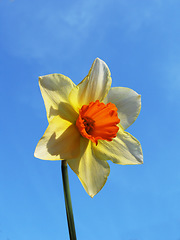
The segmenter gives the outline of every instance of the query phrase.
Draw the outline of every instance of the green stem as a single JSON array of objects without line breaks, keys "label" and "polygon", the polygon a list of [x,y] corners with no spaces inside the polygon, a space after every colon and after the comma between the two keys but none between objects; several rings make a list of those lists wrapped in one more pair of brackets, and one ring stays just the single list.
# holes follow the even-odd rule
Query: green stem
[{"label": "green stem", "polygon": [[61,165],[62,174],[63,184],[64,194],[66,210],[67,218],[68,225],[69,231],[70,240],[76,240],[76,233],[75,229],[73,213],[71,199],[69,184],[68,173],[67,166],[67,162],[66,160],[62,160]]}]

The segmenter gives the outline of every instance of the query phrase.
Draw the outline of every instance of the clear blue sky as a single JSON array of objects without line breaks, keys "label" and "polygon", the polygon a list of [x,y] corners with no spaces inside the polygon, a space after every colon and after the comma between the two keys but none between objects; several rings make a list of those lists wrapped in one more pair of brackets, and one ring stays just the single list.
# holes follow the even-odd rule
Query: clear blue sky
[{"label": "clear blue sky", "polygon": [[121,86],[131,88],[142,95],[142,109],[137,121],[127,130],[141,142],[144,155],[144,164],[136,166],[119,166],[110,162],[111,172],[105,187],[92,199],[86,193],[76,175],[69,169],[70,185],[78,240],[110,240],[180,240],[180,159],[179,154],[180,136],[180,30],[180,0],[153,0],[149,1],[139,0],[88,0],[68,1],[51,0],[46,1],[38,0],[0,0],[0,79],[1,83],[0,92],[0,159],[1,163],[0,172],[0,240],[60,240],[68,239],[68,231],[65,212],[60,166],[60,161],[54,162],[38,160],[33,156],[36,145],[48,125],[45,109],[38,84],[38,76],[53,73],[61,73],[69,77],[77,84],[86,76],[92,63],[97,56],[108,64],[112,74],[113,86]]}]

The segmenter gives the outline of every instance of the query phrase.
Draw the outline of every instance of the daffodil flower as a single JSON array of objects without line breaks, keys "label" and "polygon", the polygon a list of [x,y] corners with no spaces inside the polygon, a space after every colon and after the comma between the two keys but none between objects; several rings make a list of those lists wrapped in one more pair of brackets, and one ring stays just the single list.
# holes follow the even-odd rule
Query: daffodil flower
[{"label": "daffodil flower", "polygon": [[52,74],[39,77],[39,84],[46,108],[49,125],[46,130],[43,136],[40,140],[35,150],[35,157],[45,160],[66,160],[70,167],[77,175],[88,194],[92,197],[100,191],[104,185],[110,172],[110,168],[107,160],[111,160],[113,163],[125,165],[128,164],[142,164],[143,158],[141,146],[138,140],[125,131],[136,119],[139,114],[141,107],[141,96],[131,89],[122,87],[111,87],[111,75],[108,67],[105,62],[98,58],[93,63],[88,75],[77,86],[66,76],[59,74]]}]

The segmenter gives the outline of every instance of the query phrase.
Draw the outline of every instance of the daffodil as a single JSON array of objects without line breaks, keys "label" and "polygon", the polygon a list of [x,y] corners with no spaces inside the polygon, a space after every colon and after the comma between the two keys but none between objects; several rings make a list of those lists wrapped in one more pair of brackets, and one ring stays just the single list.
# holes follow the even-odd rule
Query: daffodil
[{"label": "daffodil", "polygon": [[39,77],[39,84],[45,105],[49,124],[43,136],[38,143],[35,152],[35,157],[45,160],[66,160],[70,167],[77,175],[88,194],[92,197],[100,191],[104,185],[110,172],[110,168],[107,160],[111,160],[113,163],[125,165],[128,164],[141,164],[143,160],[142,150],[139,141],[130,134],[125,131],[136,119],[139,114],[141,107],[141,96],[131,89],[122,87],[111,87],[111,76],[110,71],[105,62],[98,58],[93,63],[87,76],[77,86],[67,77],[61,74],[52,74]]}]

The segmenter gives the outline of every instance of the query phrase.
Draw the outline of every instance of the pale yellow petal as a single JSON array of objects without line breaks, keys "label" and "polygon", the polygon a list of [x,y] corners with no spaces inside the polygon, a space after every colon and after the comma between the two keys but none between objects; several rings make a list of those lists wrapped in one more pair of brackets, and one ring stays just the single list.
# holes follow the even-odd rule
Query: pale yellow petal
[{"label": "pale yellow petal", "polygon": [[80,152],[80,135],[75,125],[71,124],[70,122],[63,119],[59,116],[55,116],[49,123],[49,125],[43,136],[38,143],[35,150],[34,156],[40,159],[45,160],[56,160],[69,159],[74,158],[79,156]]},{"label": "pale yellow petal", "polygon": [[124,131],[120,124],[119,125],[119,130],[117,134],[117,137],[115,138],[110,142],[103,140],[98,141],[98,145],[94,148],[94,152],[96,156],[100,159],[105,160],[110,160],[117,164],[127,165],[130,164],[142,164],[143,162],[143,156],[141,146],[138,140],[135,138],[130,134]]},{"label": "pale yellow petal", "polygon": [[93,62],[93,63],[91,68],[88,74],[83,81],[74,88],[73,89],[70,94],[70,99],[71,103],[77,111],[83,105],[89,104],[90,102],[98,100],[101,101],[105,98],[111,86],[111,82],[112,82],[110,71],[108,67],[105,62],[98,58]]},{"label": "pale yellow petal", "polygon": [[47,117],[49,121],[55,116],[59,115],[63,118],[72,122],[73,122],[76,117],[77,119],[77,114],[69,103],[69,94],[71,91],[76,85],[67,77],[61,74],[51,74],[40,77],[39,78],[39,83],[41,91],[44,101],[47,113]]},{"label": "pale yellow petal", "polygon": [[81,152],[79,157],[74,159],[68,160],[68,163],[71,168],[78,176],[81,182],[88,194],[92,197],[100,191],[104,185],[110,172],[109,164],[105,161],[99,160],[94,154],[92,145],[95,144],[90,141],[84,138],[81,138]]},{"label": "pale yellow petal", "polygon": [[124,129],[126,129],[135,121],[139,114],[141,109],[141,96],[137,93],[131,89],[122,87],[114,87],[112,88],[111,88],[107,96],[104,100],[103,102],[106,104],[109,102],[114,103],[118,109],[118,116],[120,120],[120,122]]}]

